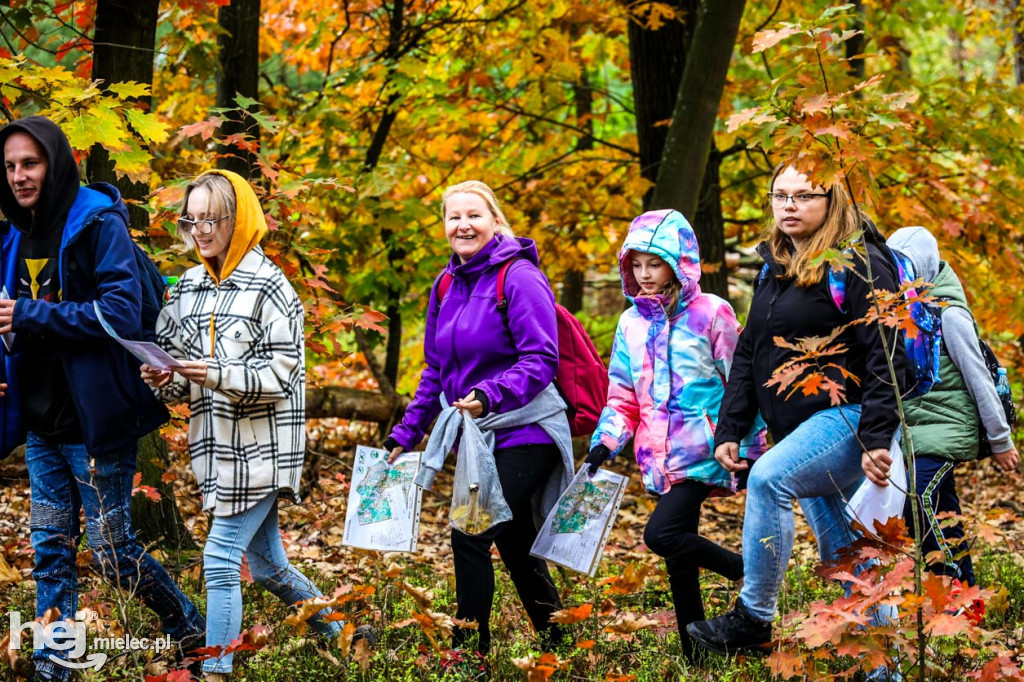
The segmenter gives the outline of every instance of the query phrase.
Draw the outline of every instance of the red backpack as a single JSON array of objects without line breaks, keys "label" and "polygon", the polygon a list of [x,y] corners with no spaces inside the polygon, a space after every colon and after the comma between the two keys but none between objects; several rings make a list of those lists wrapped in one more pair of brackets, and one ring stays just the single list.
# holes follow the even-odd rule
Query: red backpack
[{"label": "red backpack", "polygon": [[[558,333],[559,363],[555,380],[556,385],[568,406],[568,416],[571,434],[575,437],[589,435],[595,430],[601,413],[606,402],[609,383],[607,369],[600,355],[578,319],[564,307],[556,303],[555,307]],[[514,258],[502,263],[497,276],[497,307],[504,313],[508,307],[505,292],[505,281],[508,268],[518,259]],[[437,298],[439,302],[444,298],[452,282],[452,274],[445,272],[438,283]]]}]

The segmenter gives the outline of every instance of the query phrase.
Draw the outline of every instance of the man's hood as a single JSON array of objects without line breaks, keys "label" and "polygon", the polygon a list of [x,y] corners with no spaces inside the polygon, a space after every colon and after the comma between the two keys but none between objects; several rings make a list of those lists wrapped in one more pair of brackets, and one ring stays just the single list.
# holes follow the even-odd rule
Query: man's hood
[{"label": "man's hood", "polygon": [[221,175],[230,181],[235,194],[236,202],[233,233],[219,277],[213,265],[200,255],[201,260],[214,281],[219,282],[228,277],[238,265],[246,254],[257,246],[268,230],[264,213],[256,195],[250,184],[243,178],[234,172],[223,170],[212,170],[204,173],[199,177],[211,174]]},{"label": "man's hood", "polygon": [[890,248],[903,254],[910,260],[914,267],[914,278],[919,278],[929,282],[934,282],[938,276],[940,264],[940,257],[938,244],[935,238],[926,228],[918,226],[899,228],[887,239],[887,244]]},{"label": "man's hood", "polygon": [[619,254],[620,273],[624,295],[631,301],[640,293],[640,288],[634,277],[628,258],[629,251],[637,251],[654,255],[660,258],[670,266],[681,284],[680,302],[690,301],[700,293],[699,280],[701,275],[699,250],[695,234],[685,217],[676,210],[666,209],[646,212],[633,220]]},{"label": "man's hood", "polygon": [[80,177],[76,160],[66,136],[56,124],[42,116],[31,116],[9,123],[0,130],[0,163],[6,164],[3,149],[8,138],[16,132],[24,132],[33,137],[42,148],[47,158],[48,169],[34,213],[18,205],[11,187],[7,181],[0,182],[0,211],[22,232],[31,236],[50,233],[62,226],[77,195],[80,183]]}]

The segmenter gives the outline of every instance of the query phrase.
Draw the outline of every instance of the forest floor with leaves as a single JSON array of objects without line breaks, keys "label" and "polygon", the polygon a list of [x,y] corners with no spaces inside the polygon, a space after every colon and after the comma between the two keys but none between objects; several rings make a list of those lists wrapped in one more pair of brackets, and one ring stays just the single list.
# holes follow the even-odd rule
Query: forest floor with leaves
[{"label": "forest floor with leaves", "polygon": [[[376,427],[327,421],[312,424],[311,486],[303,504],[282,506],[282,532],[289,558],[317,583],[350,625],[337,643],[310,638],[304,621],[319,605],[299,610],[284,605],[252,583],[243,566],[244,638],[237,645],[234,679],[254,681],[471,679],[447,645],[456,602],[447,515],[454,457],[436,481],[436,492],[424,495],[418,554],[383,554],[344,547],[342,538],[354,443],[377,443]],[[643,527],[656,502],[643,491],[635,464],[619,460],[613,467],[630,475],[630,484],[595,579],[554,569],[572,639],[551,655],[540,652],[522,608],[495,551],[497,586],[492,619],[492,651],[488,661],[492,680],[770,680],[793,674],[808,680],[848,674],[850,679],[862,679],[860,653],[843,636],[809,652],[816,668],[800,672],[787,657],[726,659],[713,656],[693,664],[683,661],[663,563],[643,546]],[[931,679],[1000,679],[991,652],[994,643],[1018,666],[1024,632],[1024,530],[1018,521],[1020,480],[997,474],[990,462],[964,466],[958,478],[966,519],[988,519],[973,549],[980,585],[991,589],[984,622],[974,636],[963,636],[957,621],[935,629],[929,647],[937,666],[928,672]],[[0,462],[0,546],[0,610],[33,611],[32,554],[29,542],[29,488],[22,461]],[[80,608],[96,609],[95,634],[153,636],[159,631],[153,615],[100,580],[92,570],[84,544],[77,563],[82,586]],[[779,609],[797,624],[843,596],[838,583],[816,576],[816,545],[805,523],[798,517],[797,539]],[[98,672],[80,673],[79,680],[136,679],[179,681],[190,679],[165,656],[134,652],[120,654]],[[740,549],[744,496],[708,500],[702,513],[701,533],[733,549]],[[155,552],[202,610],[206,609],[199,554],[157,548]],[[201,544],[208,525],[191,472],[174,479],[175,497],[190,529]],[[712,573],[702,574],[706,608],[711,616],[730,607],[737,588]],[[353,627],[370,623],[380,636],[376,644],[350,642]],[[178,442],[172,472],[188,471],[184,453]],[[0,662],[0,674],[13,677],[12,669]],[[453,666],[462,677],[444,677]]]}]

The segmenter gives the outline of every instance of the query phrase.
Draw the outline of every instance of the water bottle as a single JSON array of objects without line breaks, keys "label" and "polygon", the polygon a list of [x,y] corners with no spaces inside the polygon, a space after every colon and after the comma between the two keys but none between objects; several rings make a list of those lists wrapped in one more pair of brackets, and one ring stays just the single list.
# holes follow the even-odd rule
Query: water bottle
[{"label": "water bottle", "polygon": [[176,285],[180,278],[176,276],[164,276],[164,291],[163,298],[164,302],[168,301],[170,297],[170,292],[174,285]]},{"label": "water bottle", "polygon": [[1007,370],[1002,367],[998,367],[998,376],[996,386],[997,393],[1002,397],[1010,395],[1011,391],[1007,375]]}]

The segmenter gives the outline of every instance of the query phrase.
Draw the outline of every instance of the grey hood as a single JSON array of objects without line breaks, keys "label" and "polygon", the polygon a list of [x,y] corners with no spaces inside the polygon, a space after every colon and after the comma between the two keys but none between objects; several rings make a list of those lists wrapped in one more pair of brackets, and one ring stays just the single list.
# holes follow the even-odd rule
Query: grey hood
[{"label": "grey hood", "polygon": [[934,282],[938,275],[940,263],[939,249],[936,239],[925,227],[914,226],[897,229],[888,239],[886,243],[890,248],[903,254],[909,258],[914,265],[915,277],[930,282]]}]

